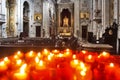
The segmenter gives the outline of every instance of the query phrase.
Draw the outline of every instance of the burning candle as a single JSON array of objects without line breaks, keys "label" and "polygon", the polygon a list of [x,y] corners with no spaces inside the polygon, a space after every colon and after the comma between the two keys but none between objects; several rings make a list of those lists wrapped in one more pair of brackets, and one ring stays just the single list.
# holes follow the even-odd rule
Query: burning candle
[{"label": "burning candle", "polygon": [[70,64],[72,68],[76,68],[78,65],[80,61],[76,59],[74,61],[73,59],[70,63]]},{"label": "burning candle", "polygon": [[106,79],[107,80],[116,80],[115,72],[117,68],[118,70],[118,68],[114,63],[110,63],[107,65],[106,63],[105,67]]},{"label": "burning candle", "polygon": [[90,55],[86,55],[85,58],[85,62],[92,63],[96,60],[95,59],[94,56]]},{"label": "burning candle", "polygon": [[10,61],[7,56],[6,58],[5,56],[4,61],[8,66],[10,63]]},{"label": "burning candle", "polygon": [[0,72],[6,71],[8,68],[4,61],[1,61],[0,64]]},{"label": "burning candle", "polygon": [[35,69],[37,70],[41,70],[46,69],[45,62],[42,60],[41,60],[36,64]]},{"label": "burning candle", "polygon": [[51,51],[53,52],[51,53],[56,54],[60,53],[60,51],[56,49],[54,50]]},{"label": "burning candle", "polygon": [[23,64],[21,68],[20,67],[20,72],[17,72],[13,74],[13,80],[28,80],[28,74],[26,72],[27,64]]},{"label": "burning candle", "polygon": [[19,51],[14,55],[17,55],[21,58],[25,55],[21,52]]}]

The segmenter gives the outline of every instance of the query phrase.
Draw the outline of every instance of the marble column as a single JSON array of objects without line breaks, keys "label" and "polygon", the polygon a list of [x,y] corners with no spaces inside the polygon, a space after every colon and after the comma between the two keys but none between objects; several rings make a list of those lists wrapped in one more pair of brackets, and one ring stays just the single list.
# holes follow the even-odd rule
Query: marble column
[{"label": "marble column", "polygon": [[[45,0],[44,2],[43,0],[43,30],[46,32],[42,32],[45,33],[43,37],[47,37],[45,38],[49,37],[49,2]],[[43,35],[44,34],[42,34],[42,35]]]},{"label": "marble column", "polygon": [[[80,20],[80,11],[79,11],[81,9],[79,8],[79,2],[80,0],[76,0],[74,1],[74,36],[78,37],[78,32],[80,32],[80,37],[81,37],[81,33],[82,31],[81,32],[82,28],[80,27],[79,20]],[[79,29],[79,27],[81,28]],[[79,30],[80,30],[80,31]]]},{"label": "marble column", "polygon": [[109,0],[102,0],[102,20],[103,32],[104,34],[106,27],[108,27],[110,25],[109,22]]},{"label": "marble column", "polygon": [[16,27],[15,22],[15,2],[17,1],[13,0],[9,0],[8,5],[9,5],[8,10],[9,8],[8,12],[9,10],[9,16],[8,14],[9,18],[7,30],[7,33],[8,37],[14,37],[15,25]]},{"label": "marble column", "polygon": [[96,34],[96,29],[97,25],[95,21],[94,22],[95,16],[96,4],[96,0],[93,0],[93,5],[92,3],[93,7],[93,34],[95,38]]},{"label": "marble column", "polygon": [[118,8],[119,10],[118,5],[118,0],[114,0],[114,18],[118,24],[118,17],[119,19],[118,14]]},{"label": "marble column", "polygon": [[[120,19],[119,18],[119,8],[120,10],[119,5],[119,1],[118,0],[114,0],[114,19],[115,19],[117,24],[119,24],[120,20],[119,22]],[[118,34],[116,46],[116,51],[118,55],[119,49],[119,26],[118,28]]]}]

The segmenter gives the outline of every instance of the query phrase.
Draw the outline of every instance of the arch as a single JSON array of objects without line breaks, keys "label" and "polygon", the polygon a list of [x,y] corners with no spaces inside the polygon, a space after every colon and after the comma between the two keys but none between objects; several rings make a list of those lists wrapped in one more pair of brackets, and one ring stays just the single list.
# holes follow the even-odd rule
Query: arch
[{"label": "arch", "polygon": [[27,36],[28,38],[29,32],[29,14],[30,10],[29,12],[30,7],[28,2],[26,1],[24,1],[23,6],[23,32],[26,38]]},{"label": "arch", "polygon": [[60,14],[61,20],[60,19],[61,23],[60,26],[61,24],[62,28],[64,23],[63,20],[66,16],[68,19],[68,26],[71,26],[71,13],[68,8],[65,8],[65,10],[64,8]]}]

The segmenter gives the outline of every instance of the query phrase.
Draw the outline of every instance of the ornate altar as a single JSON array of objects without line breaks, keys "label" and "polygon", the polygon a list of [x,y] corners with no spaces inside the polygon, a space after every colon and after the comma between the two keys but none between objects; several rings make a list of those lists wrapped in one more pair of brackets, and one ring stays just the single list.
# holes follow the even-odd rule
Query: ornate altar
[{"label": "ornate altar", "polygon": [[74,26],[73,28],[74,24],[73,20],[74,22],[74,16],[73,18],[74,13],[73,8],[74,10],[74,6],[72,2],[68,2],[70,3],[58,3],[58,11],[57,15],[58,21],[57,20],[58,25],[57,23],[58,28],[57,29],[57,33],[62,36],[72,36],[70,35],[74,33],[73,32]]}]

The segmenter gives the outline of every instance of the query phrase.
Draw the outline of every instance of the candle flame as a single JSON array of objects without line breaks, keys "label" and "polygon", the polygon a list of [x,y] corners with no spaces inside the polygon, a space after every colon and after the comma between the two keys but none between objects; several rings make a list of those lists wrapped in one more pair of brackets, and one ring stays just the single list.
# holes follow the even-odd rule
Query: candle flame
[{"label": "candle flame", "polygon": [[4,59],[5,63],[7,61],[9,61],[8,57],[5,57]]},{"label": "candle flame", "polygon": [[0,65],[5,65],[5,63],[6,62],[2,61],[1,60]]},{"label": "candle flame", "polygon": [[27,66],[27,64],[23,64],[21,68],[20,69],[20,73],[25,73],[25,70]]},{"label": "candle flame", "polygon": [[105,56],[107,55],[107,52],[104,52],[102,53],[104,57]]},{"label": "candle flame", "polygon": [[36,64],[37,63],[39,63],[39,58],[37,56],[35,59]]},{"label": "candle flame", "polygon": [[83,68],[85,67],[85,64],[82,62],[80,62],[80,67]]},{"label": "candle flame", "polygon": [[74,53],[72,57],[74,58],[72,59],[76,59],[76,55]]},{"label": "candle flame", "polygon": [[41,59],[39,62],[39,66],[43,66],[43,61]]},{"label": "candle flame", "polygon": [[85,54],[88,52],[84,50],[83,51],[82,49],[82,53]]},{"label": "candle flame", "polygon": [[59,52],[58,57],[63,57],[64,56],[61,52],[60,54]]},{"label": "candle flame", "polygon": [[17,54],[20,55],[21,53],[22,52],[18,51]]},{"label": "candle flame", "polygon": [[48,60],[50,61],[52,56],[50,55],[48,55]]},{"label": "candle flame", "polygon": [[69,52],[70,50],[71,49],[67,49],[65,50]]},{"label": "candle flame", "polygon": [[89,60],[92,59],[92,55],[88,55],[88,58]]},{"label": "candle flame", "polygon": [[85,71],[81,71],[80,74],[81,76],[85,76],[86,74],[86,72]]},{"label": "candle flame", "polygon": [[47,55],[49,54],[49,51],[46,49],[44,49],[44,54]]},{"label": "candle flame", "polygon": [[18,59],[19,58],[18,55],[14,55],[14,59]]},{"label": "candle flame", "polygon": [[110,63],[109,65],[110,67],[114,67],[114,63]]},{"label": "candle flame", "polygon": [[74,64],[77,64],[75,65],[79,64],[79,61],[78,60],[74,60]]},{"label": "candle flame", "polygon": [[41,57],[41,53],[40,52],[36,55],[40,58]]},{"label": "candle flame", "polygon": [[17,60],[16,64],[19,65],[22,63],[22,60]]},{"label": "candle flame", "polygon": [[29,56],[33,56],[33,51],[30,51]]}]

